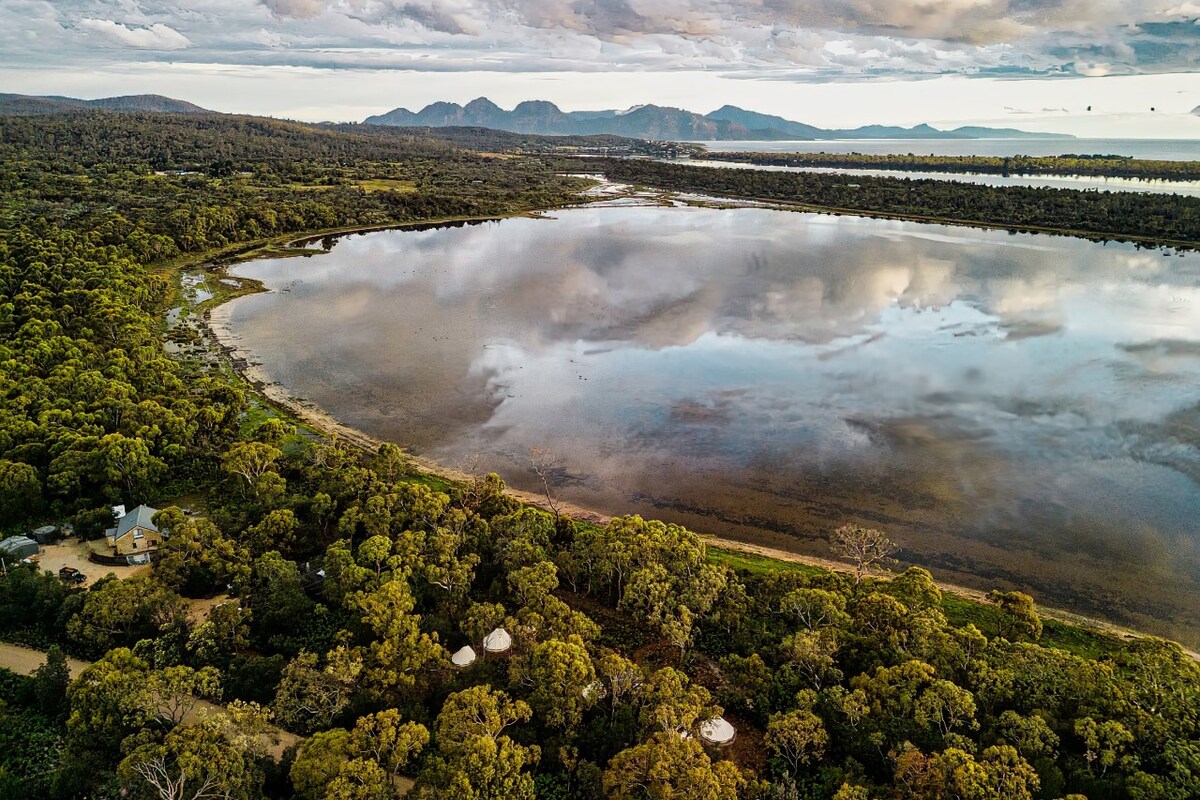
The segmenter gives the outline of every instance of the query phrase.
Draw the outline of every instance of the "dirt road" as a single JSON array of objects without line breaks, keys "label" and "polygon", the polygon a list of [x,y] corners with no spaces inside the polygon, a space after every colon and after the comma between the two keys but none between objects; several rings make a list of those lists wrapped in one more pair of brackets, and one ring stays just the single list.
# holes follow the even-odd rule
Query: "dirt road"
[{"label": "dirt road", "polygon": [[[47,656],[45,652],[13,644],[0,642],[0,667],[5,668],[22,675],[31,675],[40,667],[46,663]],[[75,679],[89,663],[68,657],[67,662],[71,678]]]}]

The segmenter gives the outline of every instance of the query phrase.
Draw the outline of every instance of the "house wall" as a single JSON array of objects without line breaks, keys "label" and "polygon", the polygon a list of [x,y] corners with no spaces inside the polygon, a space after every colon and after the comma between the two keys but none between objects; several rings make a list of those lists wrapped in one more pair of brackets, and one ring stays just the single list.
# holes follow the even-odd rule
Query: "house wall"
[{"label": "house wall", "polygon": [[[139,527],[135,527],[122,536],[115,539],[114,545],[118,555],[126,555],[149,552],[155,550],[161,545],[162,537],[159,532]],[[139,531],[143,534],[142,538],[135,538],[134,534]]]}]

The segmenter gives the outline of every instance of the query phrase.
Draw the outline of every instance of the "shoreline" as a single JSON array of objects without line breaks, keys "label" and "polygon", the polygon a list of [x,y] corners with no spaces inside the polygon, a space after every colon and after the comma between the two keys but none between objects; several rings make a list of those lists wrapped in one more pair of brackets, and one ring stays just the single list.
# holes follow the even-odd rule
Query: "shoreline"
[{"label": "shoreline", "polygon": [[[254,353],[241,345],[230,324],[233,301],[250,294],[272,290],[253,280],[230,275],[228,269],[239,261],[209,262],[212,273],[257,285],[251,290],[209,300],[197,316],[199,328],[240,381],[266,402],[298,420],[319,434],[338,438],[367,453],[374,453],[387,441],[341,422],[314,402],[293,395],[254,360]],[[708,546],[727,551],[841,572],[852,572],[850,565],[836,560],[694,531]],[[1142,639],[1160,639],[1173,642],[1194,660],[1200,661],[1200,653],[1178,642],[1085,614],[1036,604],[1037,612],[1044,618],[1095,631],[1123,640]],[[410,452],[399,442],[393,442],[401,447],[410,463],[422,471],[452,482],[467,483],[482,477]],[[562,514],[595,525],[604,525],[615,515],[555,498],[554,504]],[[980,603],[987,603],[987,591],[936,579],[935,583],[943,592]],[[506,492],[524,504],[552,513],[551,505],[543,494],[507,487]],[[331,234],[300,235],[288,242],[309,240]],[[411,225],[379,227],[373,230],[402,229]],[[529,216],[529,212],[510,216]],[[545,209],[541,213],[557,210]]]},{"label": "shoreline", "polygon": [[[239,344],[229,325],[230,310],[233,298],[202,312],[200,325],[217,346],[221,355],[240,380],[271,404],[283,410],[320,434],[339,438],[368,453],[374,453],[387,441],[342,423],[315,403],[290,394],[287,388],[272,379],[265,369],[253,361],[253,353]],[[420,470],[454,482],[465,483],[480,477],[410,452],[401,443],[392,442],[401,447],[407,460]],[[613,516],[555,499],[560,513],[594,524],[605,525]],[[507,493],[526,504],[550,511],[547,501],[542,495],[508,487]]]}]

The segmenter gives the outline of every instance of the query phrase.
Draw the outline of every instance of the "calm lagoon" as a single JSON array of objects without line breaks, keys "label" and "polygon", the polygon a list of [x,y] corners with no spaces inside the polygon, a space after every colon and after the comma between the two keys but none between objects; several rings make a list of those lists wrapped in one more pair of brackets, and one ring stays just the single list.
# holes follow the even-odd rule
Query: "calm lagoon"
[{"label": "calm lagoon", "polygon": [[263,281],[272,291],[235,300],[227,312],[232,333],[272,379],[346,423],[453,467],[477,453],[480,466],[525,489],[537,489],[527,453],[535,446],[558,454],[560,496],[603,512],[654,515],[705,532],[826,555],[828,530],[848,520],[882,528],[904,546],[903,560],[927,566],[941,577],[985,588],[1019,586],[1046,602],[1137,624],[1196,644],[1200,632],[1200,257],[1059,237],[757,209],[593,207],[559,211],[551,217],[370,233],[336,239],[326,254],[238,264],[235,274]]}]

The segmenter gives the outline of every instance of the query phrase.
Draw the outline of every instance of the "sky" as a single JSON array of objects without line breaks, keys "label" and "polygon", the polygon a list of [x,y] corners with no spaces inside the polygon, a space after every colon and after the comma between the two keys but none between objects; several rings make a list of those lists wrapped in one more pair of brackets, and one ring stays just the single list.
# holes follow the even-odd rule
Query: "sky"
[{"label": "sky", "polygon": [[830,128],[870,124],[992,124],[1093,136],[1200,138],[1200,116],[1188,113],[1200,105],[1200,0],[578,0],[0,0],[0,91],[89,97],[158,92],[217,110],[311,120],[356,120],[400,106],[415,110],[438,99],[464,103],[483,95],[508,108],[525,99],[552,100],[565,110],[623,108],[644,103],[676,106],[703,113],[728,103]]}]

